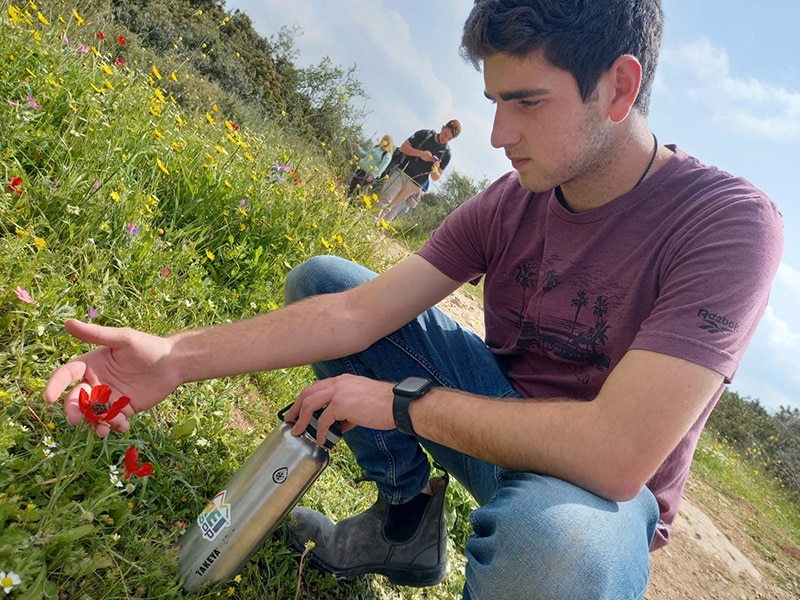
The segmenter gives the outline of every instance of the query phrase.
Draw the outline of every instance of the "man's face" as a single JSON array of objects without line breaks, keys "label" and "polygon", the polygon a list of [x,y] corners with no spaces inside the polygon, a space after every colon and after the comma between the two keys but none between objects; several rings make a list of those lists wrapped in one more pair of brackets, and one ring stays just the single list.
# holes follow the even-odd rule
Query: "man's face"
[{"label": "man's face", "polygon": [[568,72],[552,66],[536,52],[520,60],[500,53],[484,60],[485,95],[496,105],[491,141],[493,146],[504,149],[523,186],[532,191],[545,191],[569,182],[602,167],[602,161],[610,146],[610,127],[599,111],[597,102],[591,100],[584,105],[575,78]]},{"label": "man's face", "polygon": [[452,130],[448,126],[443,126],[439,134],[439,141],[443,144],[445,144],[452,140],[454,137]]}]

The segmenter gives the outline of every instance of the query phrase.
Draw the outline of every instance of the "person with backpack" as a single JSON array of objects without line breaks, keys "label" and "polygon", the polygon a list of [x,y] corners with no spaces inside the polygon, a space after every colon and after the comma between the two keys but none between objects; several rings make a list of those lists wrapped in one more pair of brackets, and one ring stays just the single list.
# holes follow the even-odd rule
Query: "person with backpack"
[{"label": "person with backpack", "polygon": [[381,209],[376,216],[376,220],[380,221],[397,205],[409,197],[418,193],[429,177],[433,181],[437,181],[450,161],[451,155],[448,143],[462,132],[459,120],[453,119],[444,124],[438,133],[433,130],[420,130],[404,141],[395,154],[389,168],[391,172],[384,186],[377,204]]},{"label": "person with backpack", "polygon": [[349,195],[352,197],[357,190],[361,190],[367,187],[375,181],[379,179],[389,165],[392,159],[394,150],[395,150],[393,136],[386,133],[378,144],[368,150],[364,150],[356,144],[353,145],[353,150],[359,158],[359,166],[351,180],[349,188]]}]

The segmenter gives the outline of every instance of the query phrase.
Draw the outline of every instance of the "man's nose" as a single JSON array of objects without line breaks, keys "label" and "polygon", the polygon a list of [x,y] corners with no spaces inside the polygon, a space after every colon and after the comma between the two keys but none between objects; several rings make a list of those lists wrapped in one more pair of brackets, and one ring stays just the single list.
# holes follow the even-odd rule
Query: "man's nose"
[{"label": "man's nose", "polygon": [[491,143],[494,148],[502,148],[515,145],[520,139],[519,130],[501,107],[496,106],[491,136]]}]

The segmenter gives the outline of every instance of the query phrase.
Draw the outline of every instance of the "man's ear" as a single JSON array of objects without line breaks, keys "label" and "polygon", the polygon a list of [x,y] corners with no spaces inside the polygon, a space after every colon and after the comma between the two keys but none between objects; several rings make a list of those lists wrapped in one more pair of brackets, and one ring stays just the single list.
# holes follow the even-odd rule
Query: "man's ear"
[{"label": "man's ear", "polygon": [[606,83],[610,92],[608,111],[609,118],[616,123],[622,122],[629,114],[638,96],[641,80],[642,68],[637,58],[631,55],[621,55],[614,62],[605,75]]}]

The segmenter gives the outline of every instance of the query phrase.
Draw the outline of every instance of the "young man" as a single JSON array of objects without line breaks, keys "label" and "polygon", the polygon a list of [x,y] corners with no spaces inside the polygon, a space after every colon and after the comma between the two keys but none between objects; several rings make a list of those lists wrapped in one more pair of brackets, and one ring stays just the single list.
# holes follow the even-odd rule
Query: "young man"
[{"label": "young man", "polygon": [[[134,400],[110,427],[125,432],[130,415],[154,406],[184,382],[313,362],[320,380],[302,391],[288,416],[299,435],[316,409],[326,407],[319,419],[319,438],[335,420],[343,422],[348,444],[380,493],[372,509],[335,524],[317,512],[298,507],[291,533],[296,545],[315,540],[314,561],[341,577],[378,572],[403,585],[430,585],[445,573],[444,479],[429,479],[429,463],[420,445],[471,491],[480,506],[471,514],[474,533],[467,542],[465,598],[619,599],[642,598],[649,578],[649,551],[667,543],[698,436],[723,387],[732,378],[762,314],[782,250],[782,223],[776,207],[754,186],[656,141],[645,119],[663,25],[659,0],[477,0],[463,31],[463,51],[483,69],[486,95],[497,107],[491,143],[504,150],[515,169],[454,212],[419,252],[380,276],[329,255],[313,259],[293,271],[286,282],[287,308],[249,320],[164,337],[67,321],[68,332],[100,347],[59,368],[49,379],[44,398],[53,403],[71,382],[104,383]],[[485,277],[486,343],[431,307],[463,283]],[[79,422],[78,385],[65,396],[68,421]]]},{"label": "young man", "polygon": [[449,144],[462,130],[459,120],[452,119],[445,124],[438,133],[433,130],[418,130],[398,148],[401,158],[400,163],[393,171],[386,182],[377,204],[383,209],[375,216],[378,220],[391,214],[392,210],[409,197],[418,193],[427,180],[438,181],[451,159]]}]

